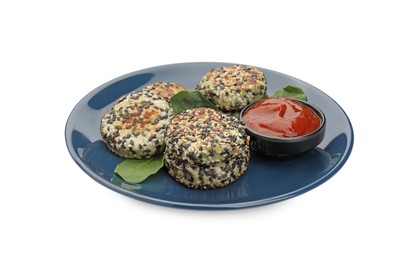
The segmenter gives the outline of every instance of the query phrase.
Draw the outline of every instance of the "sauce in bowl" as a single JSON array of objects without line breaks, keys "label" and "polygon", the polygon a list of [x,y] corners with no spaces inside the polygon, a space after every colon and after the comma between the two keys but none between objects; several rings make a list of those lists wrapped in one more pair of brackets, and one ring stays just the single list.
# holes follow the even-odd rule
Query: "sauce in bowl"
[{"label": "sauce in bowl", "polygon": [[286,98],[276,97],[272,98],[266,98],[254,104],[245,111],[242,116],[243,121],[249,129],[259,134],[271,137],[289,138],[307,135],[315,131],[320,128],[321,122],[320,117],[309,107],[295,100]]}]

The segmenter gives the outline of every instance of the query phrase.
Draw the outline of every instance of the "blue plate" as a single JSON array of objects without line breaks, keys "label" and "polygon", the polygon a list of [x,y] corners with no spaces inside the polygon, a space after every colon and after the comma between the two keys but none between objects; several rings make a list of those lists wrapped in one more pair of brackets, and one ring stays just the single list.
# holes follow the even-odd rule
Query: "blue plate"
[{"label": "blue plate", "polygon": [[300,80],[284,74],[263,68],[258,68],[264,72],[268,82],[268,93],[270,94],[287,85],[293,85],[301,87],[307,95],[309,101],[324,111],[327,121],[326,134],[324,140],[317,148],[295,158],[286,160],[279,160],[264,157],[252,151],[249,166],[245,174],[232,184],[225,187],[211,190],[196,190],[190,189],[176,182],[163,167],[157,174],[151,176],[140,184],[130,184],[119,178],[114,172],[116,165],[123,160],[108,150],[101,138],[99,128],[101,117],[121,96],[144,87],[149,84],[156,81],[170,81],[179,83],[190,89],[194,89],[197,83],[205,73],[216,67],[233,65],[228,63],[214,63],[200,62],[165,65],[146,69],[127,74],[102,85],[88,94],[75,106],[68,119],[65,131],[66,143],[70,154],[76,163],[92,178],[99,183],[117,192],[135,199],[168,206],[202,209],[230,209],[251,207],[273,203],[288,199],[301,194],[314,188],[323,183],[337,173],[347,160],[352,150],[354,136],[351,124],[345,113],[337,103],[327,95],[318,89]]}]

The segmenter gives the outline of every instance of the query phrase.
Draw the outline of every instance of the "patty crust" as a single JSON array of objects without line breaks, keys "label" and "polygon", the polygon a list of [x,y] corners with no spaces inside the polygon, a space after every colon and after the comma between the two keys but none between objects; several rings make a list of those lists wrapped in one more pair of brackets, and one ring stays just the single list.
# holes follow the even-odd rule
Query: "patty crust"
[{"label": "patty crust", "polygon": [[172,117],[169,124],[166,129],[165,142],[169,152],[184,160],[194,163],[207,165],[207,164],[219,162],[227,160],[243,152],[244,150],[249,148],[249,137],[246,132],[245,127],[237,118],[222,113],[209,108],[197,108],[188,110]]}]

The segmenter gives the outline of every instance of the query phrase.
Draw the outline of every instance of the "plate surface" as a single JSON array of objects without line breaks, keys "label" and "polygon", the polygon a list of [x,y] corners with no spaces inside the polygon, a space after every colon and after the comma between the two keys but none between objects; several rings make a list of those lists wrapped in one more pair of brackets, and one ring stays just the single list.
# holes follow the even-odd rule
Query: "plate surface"
[{"label": "plate surface", "polygon": [[339,171],[348,158],[351,152],[354,138],[351,124],[346,114],[336,102],[323,92],[311,85],[293,77],[277,72],[263,68],[256,67],[265,73],[268,84],[268,93],[271,94],[287,85],[293,85],[303,88],[309,101],[320,108],[325,113],[327,122],[325,138],[319,146],[309,152],[295,158],[286,160],[279,160],[264,157],[252,151],[249,166],[245,174],[236,181],[228,186],[212,190],[197,190],[189,189],[178,183],[168,175],[167,171],[163,168],[156,174],[151,176],[140,184],[132,184],[125,182],[114,173],[115,166],[123,160],[107,149],[100,136],[99,125],[102,116],[121,96],[144,87],[152,82],[161,81],[170,81],[179,83],[192,90],[204,74],[216,67],[233,65],[229,63],[198,62],[200,63],[185,63],[165,65],[146,69],[127,74],[104,84],[90,92],[75,106],[68,119],[65,131],[66,144],[70,154],[76,163],[93,179],[104,186],[129,197],[161,205],[200,209],[232,209],[259,206],[284,200],[301,194],[314,188],[323,183]]}]

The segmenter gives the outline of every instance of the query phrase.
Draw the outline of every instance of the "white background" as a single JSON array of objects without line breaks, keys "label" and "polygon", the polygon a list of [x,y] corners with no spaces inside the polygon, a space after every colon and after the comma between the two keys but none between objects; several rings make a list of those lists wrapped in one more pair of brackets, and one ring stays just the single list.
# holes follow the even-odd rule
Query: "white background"
[{"label": "white background", "polygon": [[[237,1],[214,0],[204,1],[38,1],[2,1],[0,5],[0,31],[1,141],[2,161],[0,189],[0,259],[7,259],[192,259],[375,259],[412,259],[413,224],[412,203],[411,129],[408,123],[412,119],[411,78],[413,65],[412,10],[407,1]],[[120,75],[157,65],[196,61],[216,61],[248,64],[279,71],[306,81],[325,92],[340,104],[351,120],[355,133],[353,152],[344,167],[331,179],[317,188],[298,197],[279,203],[261,207],[234,211],[196,211],[157,206],[125,197],[106,188],[88,177],[72,160],[66,148],[64,137],[64,127],[70,112],[80,99],[96,87]]]}]

